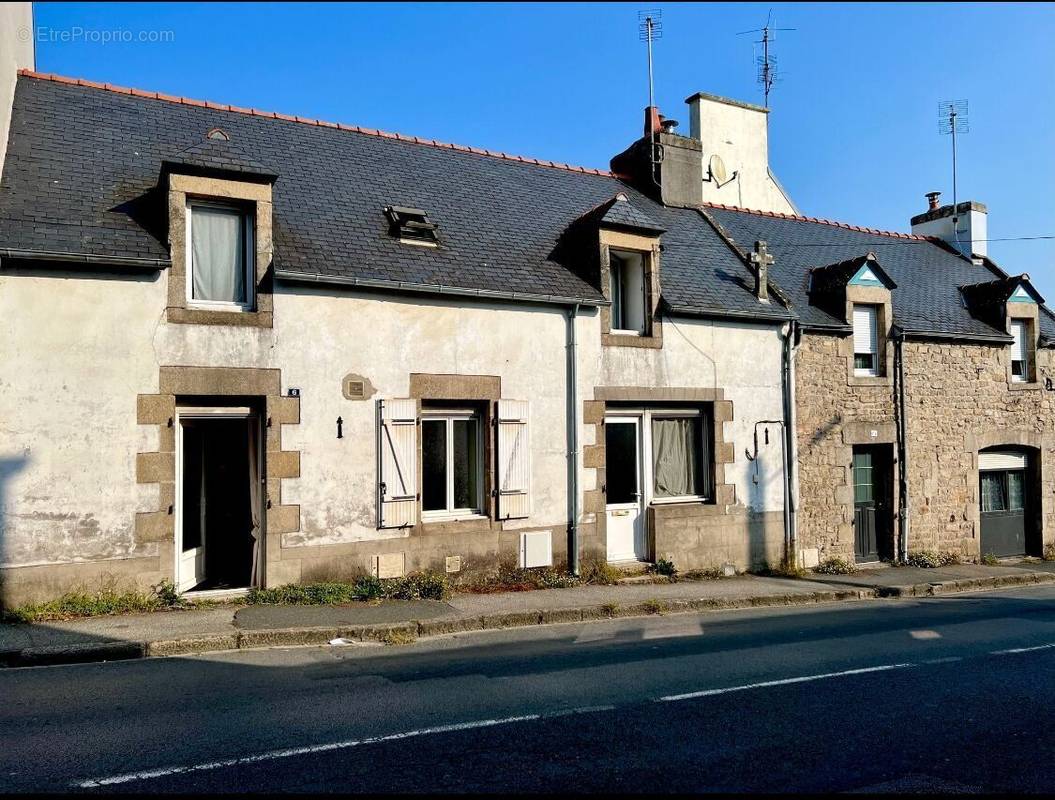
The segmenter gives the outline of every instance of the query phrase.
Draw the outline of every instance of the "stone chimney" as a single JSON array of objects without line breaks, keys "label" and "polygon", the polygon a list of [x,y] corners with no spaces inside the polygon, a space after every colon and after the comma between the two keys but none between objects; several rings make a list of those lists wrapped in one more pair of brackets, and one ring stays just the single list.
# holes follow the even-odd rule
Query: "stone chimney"
[{"label": "stone chimney", "polygon": [[768,110],[759,106],[697,92],[686,100],[689,112],[689,136],[674,134],[675,121],[664,118],[654,106],[645,109],[644,137],[611,161],[612,170],[633,180],[638,188],[670,206],[698,206],[706,202],[783,213],[798,213],[770,169],[768,162]]},{"label": "stone chimney", "polygon": [[976,256],[987,256],[987,209],[984,204],[973,201],[965,201],[957,204],[955,210],[952,205],[939,205],[940,192],[931,192],[926,195],[929,207],[927,211],[911,218],[911,229],[913,234],[938,237],[969,258]]},{"label": "stone chimney", "polygon": [[2,175],[3,163],[6,152],[17,73],[19,69],[35,69],[34,48],[34,32],[32,12],[32,4],[28,2],[0,3],[0,175]]},{"label": "stone chimney", "polygon": [[701,147],[695,140],[672,133],[673,120],[665,120],[655,107],[647,107],[645,111],[644,136],[611,160],[612,171],[627,178],[641,191],[670,207],[695,207],[701,205],[703,199],[700,177],[702,173]]}]

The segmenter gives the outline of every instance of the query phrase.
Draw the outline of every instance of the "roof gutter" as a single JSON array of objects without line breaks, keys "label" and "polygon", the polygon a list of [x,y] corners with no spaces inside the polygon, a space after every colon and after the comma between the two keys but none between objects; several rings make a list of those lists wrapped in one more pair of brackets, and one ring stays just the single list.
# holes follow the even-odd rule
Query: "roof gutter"
[{"label": "roof gutter", "polygon": [[171,259],[157,259],[64,252],[60,251],[39,251],[12,249],[0,249],[0,264],[5,260],[20,260],[43,261],[127,267],[148,270],[156,270],[171,267]]},{"label": "roof gutter", "polygon": [[752,320],[762,323],[785,323],[794,318],[792,314],[780,314],[772,313],[768,314],[750,311],[718,310],[689,306],[674,305],[667,303],[666,308],[673,314],[684,316],[725,319]]},{"label": "roof gutter", "polygon": [[276,269],[274,273],[277,279],[293,282],[328,284],[372,289],[393,290],[426,294],[450,295],[483,299],[492,299],[574,306],[597,306],[610,305],[609,301],[592,298],[569,297],[567,296],[457,287],[434,284],[422,284],[390,280],[335,276]]}]

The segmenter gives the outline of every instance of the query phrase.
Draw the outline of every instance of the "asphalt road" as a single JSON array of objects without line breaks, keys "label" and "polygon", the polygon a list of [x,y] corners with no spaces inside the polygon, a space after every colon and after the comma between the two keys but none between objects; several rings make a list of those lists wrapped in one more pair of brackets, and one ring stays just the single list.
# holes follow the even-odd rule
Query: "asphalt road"
[{"label": "asphalt road", "polygon": [[967,791],[1052,791],[1055,782],[1055,587],[1037,588],[935,598],[675,616],[460,635],[404,647],[361,646],[257,651],[92,665],[0,670],[0,789],[7,791],[203,792],[246,791],[434,792]]}]

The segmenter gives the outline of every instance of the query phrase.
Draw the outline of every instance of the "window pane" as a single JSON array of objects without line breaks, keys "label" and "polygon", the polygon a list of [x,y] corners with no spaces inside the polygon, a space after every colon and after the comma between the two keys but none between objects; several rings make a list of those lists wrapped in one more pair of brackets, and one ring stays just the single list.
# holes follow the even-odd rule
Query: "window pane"
[{"label": "window pane", "polygon": [[477,509],[479,504],[479,483],[480,477],[478,435],[478,422],[474,420],[453,420],[453,447],[452,458],[453,462],[454,508],[463,509]]},{"label": "window pane", "polygon": [[1013,511],[1020,511],[1024,509],[1024,473],[1020,471],[1007,472],[1008,494],[1008,510]]},{"label": "window pane", "polygon": [[860,370],[875,371],[875,356],[871,354],[855,354],[855,369]]},{"label": "window pane", "polygon": [[611,504],[634,503],[638,501],[638,473],[637,426],[632,423],[613,423],[605,423],[606,447],[606,503]]},{"label": "window pane", "polygon": [[1007,510],[1004,496],[1003,473],[999,472],[982,472],[981,477],[981,503],[983,512],[995,512]]},{"label": "window pane", "polygon": [[227,209],[204,206],[193,206],[191,210],[192,252],[192,298],[201,300],[245,303],[246,299],[243,227],[244,214],[236,209]]},{"label": "window pane", "polygon": [[696,495],[700,493],[699,468],[699,418],[679,418],[675,419],[654,419],[652,425],[653,470],[654,474],[654,494],[657,498]]},{"label": "window pane", "polygon": [[865,504],[872,503],[874,498],[873,479],[872,453],[854,453],[853,460],[854,500],[855,504]]},{"label": "window pane", "polygon": [[624,262],[622,258],[612,252],[610,259],[610,275],[612,298],[612,328],[621,329],[625,328],[624,318],[625,310],[623,292],[623,270]]},{"label": "window pane", "polygon": [[446,424],[445,420],[422,420],[422,507],[424,511],[445,510],[447,506],[446,492],[447,488],[446,473],[447,457]]}]

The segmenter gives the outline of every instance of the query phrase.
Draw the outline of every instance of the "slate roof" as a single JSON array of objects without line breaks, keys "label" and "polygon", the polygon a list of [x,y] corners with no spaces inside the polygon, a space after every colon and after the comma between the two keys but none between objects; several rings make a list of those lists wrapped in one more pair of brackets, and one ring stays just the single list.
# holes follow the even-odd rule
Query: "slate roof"
[{"label": "slate roof", "polygon": [[205,173],[232,174],[248,177],[255,177],[270,182],[278,177],[275,170],[256,161],[237,144],[222,136],[210,136],[206,133],[201,140],[172,156],[163,159],[163,164],[192,168]]},{"label": "slate roof", "polygon": [[[976,265],[929,239],[906,234],[886,233],[810,219],[721,207],[711,207],[708,212],[740,247],[749,249],[757,239],[766,240],[775,261],[769,272],[788,295],[794,310],[804,327],[848,330],[847,323],[808,301],[807,291],[810,269],[852,259],[874,252],[883,269],[898,286],[891,293],[894,323],[908,334],[929,334],[985,340],[1011,341],[1006,333],[973,316],[967,308],[960,291],[961,286],[993,280],[999,276],[989,264]],[[1041,335],[1046,340],[1055,339],[1055,321],[1046,310],[1041,316]]]},{"label": "slate roof", "polygon": [[[17,81],[8,151],[0,188],[0,257],[25,250],[87,254],[104,259],[131,257],[167,261],[165,205],[156,188],[163,161],[200,142],[208,130],[221,127],[239,150],[278,174],[273,196],[274,261],[277,274],[329,280],[482,293],[497,290],[529,298],[604,302],[599,288],[574,265],[554,260],[557,241],[573,221],[622,192],[651,223],[663,227],[663,300],[694,313],[789,318],[779,303],[761,304],[752,296],[750,272],[696,210],[665,208],[608,173],[509,156],[369,130],[110,87],[70,79],[22,74]],[[439,227],[440,247],[424,248],[399,243],[389,235],[383,208],[392,204],[422,208]]]},{"label": "slate roof", "polygon": [[608,203],[606,209],[600,219],[601,223],[610,227],[636,230],[654,234],[660,234],[664,233],[664,228],[656,223],[646,214],[631,204],[625,194],[619,194]]}]

